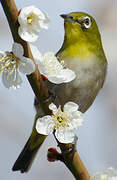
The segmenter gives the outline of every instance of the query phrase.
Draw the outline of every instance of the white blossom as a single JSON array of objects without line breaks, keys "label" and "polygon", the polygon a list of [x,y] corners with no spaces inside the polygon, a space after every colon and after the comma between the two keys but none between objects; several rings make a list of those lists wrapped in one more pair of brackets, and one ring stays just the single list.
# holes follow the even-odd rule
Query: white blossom
[{"label": "white blossom", "polygon": [[30,6],[22,8],[20,12],[18,17],[18,21],[20,25],[18,31],[20,37],[24,40],[28,42],[33,42],[37,40],[39,33],[40,29],[43,28],[47,29],[49,25],[50,22],[48,16],[43,12],[39,9],[34,6]]},{"label": "white blossom", "polygon": [[97,173],[89,179],[92,180],[117,180],[117,174],[113,168],[111,167],[105,170],[103,171],[105,172]]},{"label": "white blossom", "polygon": [[74,71],[71,70],[66,67],[64,67],[65,65],[63,61],[60,63],[57,58],[54,54],[53,52],[47,52],[43,57],[37,48],[35,46],[31,45],[30,45],[33,56],[36,61],[37,62],[40,73],[46,77],[50,82],[57,84],[66,83],[71,81],[75,79],[76,76]]},{"label": "white blossom", "polygon": [[35,65],[31,59],[23,56],[24,52],[24,50],[21,44],[15,43],[14,43],[12,48],[12,52],[1,52],[0,50],[0,73],[2,73],[2,81],[5,87],[8,88],[12,88],[14,89],[19,88],[22,82],[22,80],[18,71],[18,69],[21,73],[29,75],[30,74],[35,71]]},{"label": "white blossom", "polygon": [[74,142],[75,134],[73,130],[77,128],[82,125],[82,123],[84,119],[84,115],[82,112],[78,111],[78,107],[79,107],[76,103],[72,102],[69,102],[65,104],[63,108],[63,112],[61,109],[61,106],[60,106],[57,108],[55,104],[51,103],[49,106],[49,109],[52,110],[52,116],[48,115],[38,119],[36,125],[36,129],[38,133],[45,135],[51,134],[54,130],[55,131],[55,135],[59,142],[64,143],[72,143]]}]

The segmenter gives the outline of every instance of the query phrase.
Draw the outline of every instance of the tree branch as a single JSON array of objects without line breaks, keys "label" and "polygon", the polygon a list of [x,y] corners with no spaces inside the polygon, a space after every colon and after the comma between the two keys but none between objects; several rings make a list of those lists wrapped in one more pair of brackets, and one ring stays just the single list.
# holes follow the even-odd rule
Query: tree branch
[{"label": "tree branch", "polygon": [[18,34],[18,30],[19,24],[17,20],[18,15],[18,11],[16,6],[14,0],[1,0],[1,2],[3,9],[5,13],[11,30],[12,36],[15,42],[22,44],[22,45],[24,48],[24,56],[31,58],[34,62],[36,66],[36,71],[30,75],[27,76],[29,82],[33,90],[33,91],[39,102],[41,102],[40,104],[42,107],[45,113],[50,113],[49,108],[48,110],[48,105],[50,102],[46,103],[48,102],[45,103],[45,101],[49,96],[48,88],[46,86],[43,80],[42,79],[37,67],[37,66],[34,60],[28,43],[22,40]]},{"label": "tree branch", "polygon": [[62,157],[64,157],[60,160],[63,162],[64,162],[64,163],[72,173],[76,179],[77,180],[89,180],[90,178],[90,176],[80,157],[76,149],[76,141],[75,144],[65,144],[67,145],[58,142],[58,146],[60,147],[62,153]]},{"label": "tree branch", "polygon": [[[68,168],[72,173],[77,180],[89,180],[89,175],[78,154],[72,144],[67,144],[67,145],[59,143],[59,146],[62,152],[63,157],[63,161]],[[19,24],[17,20],[18,15],[18,11],[16,6],[14,0],[1,0],[1,2],[2,6],[7,18],[11,31],[14,41],[21,44],[24,48],[24,55],[27,57],[31,58],[34,62],[35,63],[28,43],[24,41],[20,38],[18,34],[18,30]],[[45,113],[46,114],[50,114],[50,109],[49,111],[48,105],[50,104],[50,100],[49,102],[44,101],[49,97],[49,92],[47,87],[43,80],[42,79],[37,67],[36,63],[36,71],[27,77],[29,82],[36,97],[39,102],[41,107]],[[72,149],[72,151],[70,153],[68,150],[70,146]],[[69,153],[66,153],[67,152]]]}]

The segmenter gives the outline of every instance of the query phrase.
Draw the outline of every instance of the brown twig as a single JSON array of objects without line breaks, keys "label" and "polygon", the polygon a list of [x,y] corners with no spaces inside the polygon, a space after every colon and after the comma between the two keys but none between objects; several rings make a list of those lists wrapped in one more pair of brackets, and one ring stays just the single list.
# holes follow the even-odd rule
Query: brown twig
[{"label": "brown twig", "polygon": [[58,142],[58,146],[60,147],[62,154],[63,159],[61,159],[62,163],[63,161],[64,163],[72,173],[76,179],[77,180],[89,180],[90,178],[90,176],[80,157],[77,151],[76,150],[76,144],[62,144]]},{"label": "brown twig", "polygon": [[[89,180],[90,178],[88,172],[82,162],[78,154],[72,144],[68,144],[66,145],[58,142],[58,144],[62,152],[63,160],[62,160],[68,168],[72,173],[77,180]],[[19,25],[17,19],[18,15],[18,11],[16,6],[14,0],[1,0],[1,2],[2,6],[7,18],[11,31],[14,41],[21,44],[24,48],[24,54],[25,56],[30,58],[35,62],[31,53],[31,51],[28,43],[27,43],[20,38],[18,34],[18,27]],[[48,104],[50,104],[50,102],[45,101],[49,96],[48,87],[47,89],[46,85],[42,79],[37,67],[36,65],[36,71],[27,77],[30,84],[33,90],[33,91],[39,102],[41,107],[45,113],[45,114],[49,114],[50,112],[48,108]],[[73,149],[71,150],[73,151],[69,151],[69,148]]]}]

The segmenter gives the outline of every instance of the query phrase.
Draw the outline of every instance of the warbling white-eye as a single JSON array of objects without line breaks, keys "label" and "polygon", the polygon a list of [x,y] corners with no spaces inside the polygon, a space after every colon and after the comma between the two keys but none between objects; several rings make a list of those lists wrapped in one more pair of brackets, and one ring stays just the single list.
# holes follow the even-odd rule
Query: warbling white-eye
[{"label": "warbling white-eye", "polygon": [[[94,19],[89,15],[85,13],[79,12],[75,12],[60,16],[64,18],[64,24],[65,32],[64,41],[62,46],[56,55],[58,59],[65,66],[76,72],[76,78],[72,82],[63,84],[57,85],[47,82],[48,87],[51,92],[55,93],[56,97],[55,101],[56,105],[64,105],[67,101],[72,101],[78,104],[80,111],[84,112],[90,107],[93,102],[99,91],[102,87],[105,79],[107,68],[107,62],[104,51],[102,45],[100,34],[96,23]],[[22,172],[26,172],[29,168],[32,161],[37,151],[40,147],[44,140],[45,140],[46,136],[37,133],[35,127],[35,122],[34,124],[33,130],[30,137],[23,150],[19,156],[13,167],[13,171],[19,170]]]}]

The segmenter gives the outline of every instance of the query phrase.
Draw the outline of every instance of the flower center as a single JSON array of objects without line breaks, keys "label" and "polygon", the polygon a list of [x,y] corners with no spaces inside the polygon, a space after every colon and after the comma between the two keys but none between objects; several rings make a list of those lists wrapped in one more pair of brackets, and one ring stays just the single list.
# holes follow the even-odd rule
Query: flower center
[{"label": "flower center", "polygon": [[8,76],[7,79],[9,79],[9,77],[16,68],[17,70],[18,66],[19,58],[15,56],[12,52],[6,52],[5,55],[3,55],[0,59],[0,72],[1,74],[4,70],[4,72],[8,72]]},{"label": "flower center", "polygon": [[68,123],[69,120],[65,113],[61,111],[61,106],[59,106],[57,113],[54,115],[52,117],[53,120],[55,125],[55,129],[57,129],[61,126],[64,127],[68,127],[69,126]]},{"label": "flower center", "polygon": [[57,62],[53,61],[49,64],[48,69],[48,73],[51,74],[56,73],[54,74],[58,73],[56,71],[55,65],[56,67],[56,63]]},{"label": "flower center", "polygon": [[30,26],[34,20],[35,15],[33,14],[35,13],[30,13],[27,18],[27,21]]},{"label": "flower center", "polygon": [[63,59],[61,62],[60,60],[60,63],[63,67],[64,69],[66,66],[66,65]]}]

